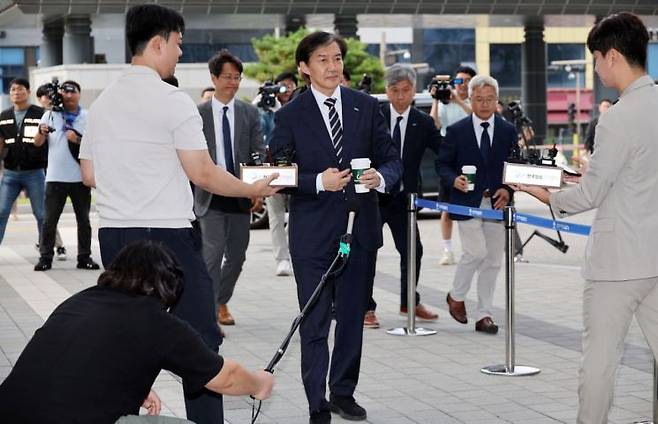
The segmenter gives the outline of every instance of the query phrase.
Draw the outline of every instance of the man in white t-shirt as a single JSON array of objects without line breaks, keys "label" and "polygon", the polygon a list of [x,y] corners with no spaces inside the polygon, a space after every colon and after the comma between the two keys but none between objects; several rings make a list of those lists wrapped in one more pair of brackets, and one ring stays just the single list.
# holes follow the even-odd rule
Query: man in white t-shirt
[{"label": "man in white t-shirt", "polygon": [[[133,57],[131,66],[99,96],[90,109],[87,133],[81,147],[80,156],[84,183],[97,188],[97,208],[99,216],[99,239],[103,264],[108,265],[123,246],[134,240],[149,239],[163,243],[175,253],[184,271],[185,287],[173,313],[192,325],[212,349],[217,350],[221,341],[216,315],[212,284],[202,257],[199,235],[193,231],[190,223],[194,218],[192,193],[189,182],[209,192],[227,196],[246,197],[268,196],[276,192],[269,184],[273,178],[261,180],[251,185],[242,182],[212,162],[202,130],[202,121],[194,101],[182,91],[161,80],[173,74],[180,55],[184,20],[176,11],[154,4],[132,6],[126,17],[126,38]],[[190,392],[183,380],[188,419],[198,424],[223,423],[222,398],[208,391]]]}]

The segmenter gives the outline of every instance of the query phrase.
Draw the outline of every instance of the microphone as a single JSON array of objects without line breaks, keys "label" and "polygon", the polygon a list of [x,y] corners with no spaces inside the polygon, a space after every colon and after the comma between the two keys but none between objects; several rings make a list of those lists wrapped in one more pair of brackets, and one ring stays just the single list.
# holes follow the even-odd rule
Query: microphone
[{"label": "microphone", "polygon": [[343,259],[349,256],[352,240],[352,234],[353,230],[354,220],[358,211],[359,206],[359,202],[355,199],[349,199],[348,202],[348,220],[346,232],[340,239],[339,248],[339,254]]}]

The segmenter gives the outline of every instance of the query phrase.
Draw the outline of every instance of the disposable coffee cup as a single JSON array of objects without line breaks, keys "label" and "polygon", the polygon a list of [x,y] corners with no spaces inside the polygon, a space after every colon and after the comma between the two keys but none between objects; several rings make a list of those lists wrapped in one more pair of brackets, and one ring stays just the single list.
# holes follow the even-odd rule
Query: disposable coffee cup
[{"label": "disposable coffee cup", "polygon": [[475,188],[475,181],[476,173],[477,169],[476,166],[470,165],[464,165],[466,166],[462,166],[462,174],[467,177],[468,183],[468,191],[473,191]]},{"label": "disposable coffee cup", "polygon": [[350,163],[352,171],[352,175],[355,186],[356,193],[366,193],[370,190],[362,184],[359,179],[364,172],[365,171],[370,168],[371,163],[369,158],[356,158],[352,159]]}]

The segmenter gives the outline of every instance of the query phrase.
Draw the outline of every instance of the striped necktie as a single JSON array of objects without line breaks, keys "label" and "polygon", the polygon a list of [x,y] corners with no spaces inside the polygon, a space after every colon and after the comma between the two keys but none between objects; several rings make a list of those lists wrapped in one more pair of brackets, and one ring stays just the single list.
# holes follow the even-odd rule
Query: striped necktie
[{"label": "striped necktie", "polygon": [[336,155],[339,166],[342,164],[342,147],[343,131],[339,116],[335,108],[336,98],[328,98],[323,102],[329,109],[329,119],[331,130],[331,136],[332,142]]}]

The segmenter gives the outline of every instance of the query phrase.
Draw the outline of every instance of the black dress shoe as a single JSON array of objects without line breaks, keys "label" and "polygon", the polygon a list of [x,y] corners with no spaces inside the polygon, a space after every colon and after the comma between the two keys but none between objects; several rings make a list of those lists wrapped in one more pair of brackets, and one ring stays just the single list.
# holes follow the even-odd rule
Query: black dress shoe
[{"label": "black dress shoe", "polygon": [[330,396],[330,408],[332,412],[337,413],[343,418],[347,420],[356,421],[364,420],[368,417],[365,409],[356,403],[353,397]]},{"label": "black dress shoe", "polygon": [[310,413],[309,424],[330,424],[331,422],[331,415],[329,411],[324,410],[322,411],[318,411]]},{"label": "black dress shoe", "polygon": [[38,262],[34,267],[34,271],[46,271],[51,269],[52,267],[52,261],[49,261],[43,258],[40,258]]},{"label": "black dress shoe", "polygon": [[78,260],[77,267],[79,269],[92,270],[96,270],[100,269],[100,266],[90,258],[85,258],[87,259]]},{"label": "black dress shoe", "polygon": [[498,326],[494,322],[491,317],[485,317],[480,320],[476,322],[475,330],[479,332],[483,332],[489,334],[497,334],[498,330]]}]

